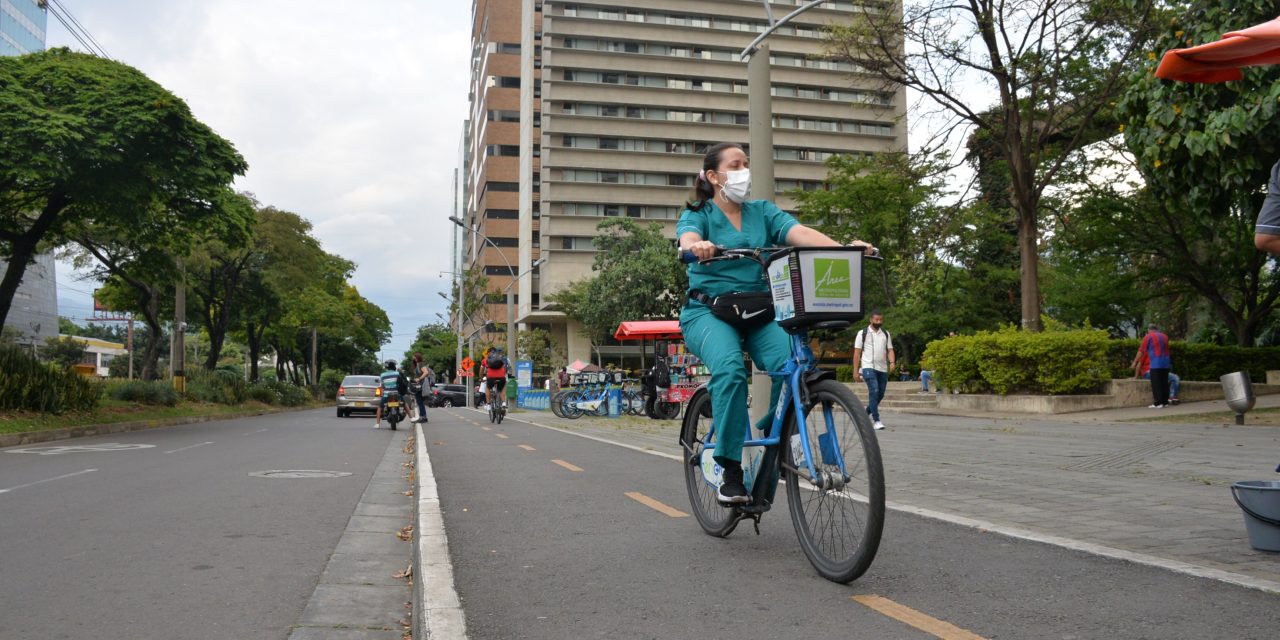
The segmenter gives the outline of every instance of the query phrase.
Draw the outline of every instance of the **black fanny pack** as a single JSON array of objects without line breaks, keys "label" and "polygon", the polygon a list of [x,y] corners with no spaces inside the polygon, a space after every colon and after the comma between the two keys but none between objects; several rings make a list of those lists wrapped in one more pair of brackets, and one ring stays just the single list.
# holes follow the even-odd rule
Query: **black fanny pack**
[{"label": "black fanny pack", "polygon": [[747,330],[758,328],[774,320],[774,308],[771,294],[766,292],[735,292],[713,297],[696,290],[689,293],[689,298],[702,303],[709,307],[715,316],[738,329]]}]

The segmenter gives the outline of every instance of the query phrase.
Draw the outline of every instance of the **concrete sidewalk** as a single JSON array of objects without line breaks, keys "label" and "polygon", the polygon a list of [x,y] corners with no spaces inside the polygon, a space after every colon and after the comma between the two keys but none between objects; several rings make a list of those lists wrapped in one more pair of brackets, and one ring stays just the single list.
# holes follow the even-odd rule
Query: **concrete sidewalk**
[{"label": "concrete sidewalk", "polygon": [[[894,411],[919,415],[963,417],[986,419],[1040,419],[1056,422],[1087,423],[1116,423],[1162,417],[1228,412],[1228,408],[1224,400],[1183,403],[1162,409],[1152,409],[1145,407],[1128,407],[1048,415],[1040,414],[948,411],[935,408],[905,411],[885,409],[887,414]],[[1255,409],[1280,407],[1280,395],[1257,396]],[[864,394],[855,389],[861,399]]]},{"label": "concrete sidewalk", "polygon": [[[1250,549],[1240,512],[1228,491],[1232,481],[1280,478],[1274,471],[1280,460],[1280,427],[1201,425],[1158,423],[1114,423],[1119,419],[1151,415],[1158,410],[1119,409],[1082,415],[1043,417],[958,417],[884,412],[887,430],[878,433],[885,463],[888,499],[898,508],[1102,554],[1130,559],[1280,592],[1280,555]],[[655,421],[636,417],[561,419],[548,412],[521,411],[511,417],[654,451],[678,455],[678,421]],[[1207,402],[1162,410],[1167,415],[1221,410],[1222,402]]]}]

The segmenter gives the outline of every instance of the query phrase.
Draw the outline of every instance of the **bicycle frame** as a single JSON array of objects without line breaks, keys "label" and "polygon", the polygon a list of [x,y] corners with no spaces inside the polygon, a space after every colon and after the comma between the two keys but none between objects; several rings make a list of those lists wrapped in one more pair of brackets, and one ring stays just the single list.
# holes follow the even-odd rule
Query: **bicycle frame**
[{"label": "bicycle frame", "polygon": [[[743,446],[777,447],[782,445],[782,427],[786,417],[788,404],[795,413],[800,442],[804,452],[806,469],[812,482],[821,484],[814,462],[815,458],[809,438],[809,426],[804,414],[803,399],[799,391],[802,387],[802,376],[815,369],[813,353],[808,344],[807,332],[791,334],[793,355],[779,372],[765,372],[772,378],[783,378],[784,384],[773,412],[773,418],[768,437],[746,440]],[[838,441],[838,437],[830,416],[826,415],[826,431],[821,437],[828,440],[821,443],[821,456],[829,464],[834,461],[843,476],[848,474]],[[715,438],[714,431],[703,448],[714,448]]]}]

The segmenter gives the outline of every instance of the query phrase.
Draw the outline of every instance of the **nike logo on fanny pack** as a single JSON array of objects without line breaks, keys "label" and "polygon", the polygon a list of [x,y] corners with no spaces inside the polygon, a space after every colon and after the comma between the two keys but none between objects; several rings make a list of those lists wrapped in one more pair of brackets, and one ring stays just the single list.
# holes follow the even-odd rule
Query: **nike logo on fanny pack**
[{"label": "nike logo on fanny pack", "polygon": [[748,320],[752,318],[765,312],[767,309],[761,309],[754,312],[749,313],[745,312],[741,315],[743,320]]}]

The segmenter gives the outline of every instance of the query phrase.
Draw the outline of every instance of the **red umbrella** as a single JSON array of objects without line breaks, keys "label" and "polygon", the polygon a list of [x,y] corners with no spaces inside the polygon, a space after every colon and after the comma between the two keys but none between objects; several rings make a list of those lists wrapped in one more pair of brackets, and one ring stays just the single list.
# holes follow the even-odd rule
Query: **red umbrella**
[{"label": "red umbrella", "polygon": [[1187,82],[1218,83],[1242,79],[1241,67],[1262,66],[1280,63],[1280,18],[1277,19],[1239,31],[1225,34],[1219,41],[1184,49],[1171,50],[1165,53],[1156,71],[1156,76],[1160,78]]}]

